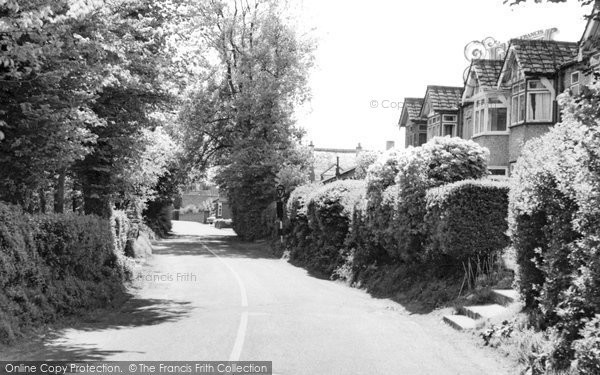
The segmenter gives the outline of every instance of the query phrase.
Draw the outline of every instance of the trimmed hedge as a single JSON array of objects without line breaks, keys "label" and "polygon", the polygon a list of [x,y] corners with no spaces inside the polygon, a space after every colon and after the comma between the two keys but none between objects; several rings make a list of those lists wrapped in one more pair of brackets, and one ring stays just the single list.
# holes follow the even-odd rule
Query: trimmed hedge
[{"label": "trimmed hedge", "polygon": [[441,137],[436,137],[420,147],[410,148],[406,158],[401,164],[395,180],[398,186],[397,213],[395,220],[395,225],[397,229],[397,247],[389,248],[390,256],[406,262],[412,262],[417,261],[423,256],[427,233],[425,220],[426,208],[426,193],[428,189],[445,184],[467,179],[478,179],[487,175],[487,160],[489,151],[472,141],[459,138]]},{"label": "trimmed hedge", "polygon": [[473,257],[484,257],[502,250],[510,244],[507,234],[508,195],[509,189],[508,183],[486,180],[465,180],[431,189],[426,193],[427,210],[425,221],[428,231],[426,250],[429,256],[433,258],[443,257],[451,262],[461,262]]},{"label": "trimmed hedge", "polygon": [[114,250],[110,221],[93,216],[61,215],[26,215],[19,207],[0,204],[0,342],[10,342],[28,326],[47,323],[62,315],[71,314],[93,307],[106,305],[124,292],[123,280],[128,276],[121,255]]}]

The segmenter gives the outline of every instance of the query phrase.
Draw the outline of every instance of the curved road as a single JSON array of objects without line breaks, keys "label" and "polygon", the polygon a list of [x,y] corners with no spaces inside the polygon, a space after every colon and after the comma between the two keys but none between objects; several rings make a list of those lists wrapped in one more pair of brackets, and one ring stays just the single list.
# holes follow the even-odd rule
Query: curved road
[{"label": "curved road", "polygon": [[437,316],[411,315],[399,305],[389,300],[373,298],[363,291],[334,282],[313,278],[302,269],[270,256],[257,244],[243,244],[236,241],[231,230],[218,230],[209,226],[187,222],[174,222],[175,237],[155,243],[154,255],[149,264],[136,271],[137,280],[130,299],[121,309],[55,332],[36,348],[10,355],[8,359],[85,360],[256,360],[273,361],[274,373],[282,375],[321,374],[449,374],[507,374],[515,372],[489,351],[477,347],[468,335],[456,332],[443,324]]}]

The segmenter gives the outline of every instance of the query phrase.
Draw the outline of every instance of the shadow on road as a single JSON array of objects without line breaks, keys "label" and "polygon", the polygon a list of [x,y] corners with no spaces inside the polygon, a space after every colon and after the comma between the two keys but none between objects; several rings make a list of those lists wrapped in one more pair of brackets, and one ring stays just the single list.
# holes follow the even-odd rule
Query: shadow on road
[{"label": "shadow on road", "polygon": [[203,235],[205,236],[185,235],[176,235],[169,238],[158,241],[153,244],[153,254],[158,255],[189,255],[205,257],[212,257],[214,256],[201,245],[203,244],[220,257],[225,258],[244,258],[253,259],[276,258],[268,249],[268,245],[264,242],[242,242],[237,237],[233,236]]},{"label": "shadow on road", "polygon": [[[112,355],[126,352],[115,350],[104,350],[94,347],[83,347],[79,344],[73,345],[62,342],[61,338],[65,336],[66,330],[72,330],[90,332],[154,325],[177,320],[189,315],[192,308],[189,302],[185,302],[157,299],[140,299],[128,294],[126,301],[118,308],[114,310],[108,308],[95,310],[81,317],[72,317],[46,333],[2,351],[0,355],[8,360],[54,360],[58,361],[103,360]],[[130,350],[125,353],[135,353]],[[75,318],[78,322],[72,322]]]}]

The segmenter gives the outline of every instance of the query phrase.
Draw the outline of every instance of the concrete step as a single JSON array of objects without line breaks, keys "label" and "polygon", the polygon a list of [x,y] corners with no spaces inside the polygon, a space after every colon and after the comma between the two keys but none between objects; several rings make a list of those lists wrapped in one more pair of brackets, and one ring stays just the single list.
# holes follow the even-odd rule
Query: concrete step
[{"label": "concrete step", "polygon": [[460,307],[459,314],[465,315],[472,319],[487,319],[495,317],[503,314],[508,311],[506,307],[496,304],[492,304],[488,305],[468,306]]},{"label": "concrete step", "polygon": [[467,330],[476,328],[476,321],[464,315],[446,315],[442,317],[444,322],[452,327],[457,330]]},{"label": "concrete step", "polygon": [[512,289],[493,289],[492,292],[495,302],[502,305],[508,305],[513,303],[519,300],[520,296],[518,292]]}]

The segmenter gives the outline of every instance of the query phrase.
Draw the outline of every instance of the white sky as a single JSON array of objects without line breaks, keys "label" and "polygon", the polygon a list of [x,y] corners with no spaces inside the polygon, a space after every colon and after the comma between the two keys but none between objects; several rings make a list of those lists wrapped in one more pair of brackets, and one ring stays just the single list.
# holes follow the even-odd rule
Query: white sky
[{"label": "white sky", "polygon": [[[354,148],[360,142],[366,149],[384,149],[386,140],[394,140],[397,145],[404,145],[403,132],[396,127],[401,110],[381,107],[382,101],[387,100],[386,104],[402,101],[404,97],[423,97],[427,84],[462,86],[462,75],[468,64],[464,56],[464,45],[473,40],[481,40],[490,36],[502,42],[537,30],[555,27],[560,31],[555,36],[556,40],[579,41],[585,25],[583,16],[591,11],[591,7],[583,7],[575,0],[559,4],[548,3],[536,4],[531,0],[526,4],[510,7],[501,0],[374,0],[370,1],[342,0],[302,0],[305,26],[314,26],[319,43],[316,58],[317,66],[312,74],[310,83],[313,95],[312,103],[298,115],[298,124],[307,131],[305,143],[313,141],[316,147]],[[374,99],[380,103],[378,108],[371,108],[370,103]]]}]

